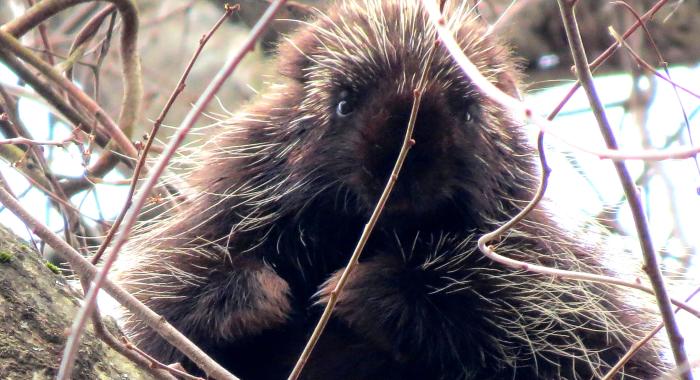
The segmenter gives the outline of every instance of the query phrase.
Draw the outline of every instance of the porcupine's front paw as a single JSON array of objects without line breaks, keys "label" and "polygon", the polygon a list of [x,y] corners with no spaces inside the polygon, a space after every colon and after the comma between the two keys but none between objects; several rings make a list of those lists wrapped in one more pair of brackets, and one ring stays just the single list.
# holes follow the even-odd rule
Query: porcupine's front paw
[{"label": "porcupine's front paw", "polygon": [[[408,264],[399,258],[380,256],[359,264],[350,275],[347,282],[338,299],[333,316],[345,323],[348,327],[379,347],[391,353],[396,360],[403,361],[415,356],[422,356],[421,351],[435,345],[432,341],[438,339],[449,317],[449,311],[441,307],[440,297],[433,292],[434,287],[439,281],[438,273]],[[326,304],[342,273],[342,269],[334,273],[325,283],[319,291],[319,303]]]},{"label": "porcupine's front paw", "polygon": [[[251,336],[284,323],[291,309],[288,283],[261,261],[249,259],[239,259],[231,266],[236,270],[226,267],[226,271],[220,270],[211,270],[205,283],[190,283],[180,288],[177,297],[151,297],[144,302],[197,344],[206,344],[210,351],[215,351],[219,344],[225,345],[243,337]],[[151,329],[146,328],[139,320],[133,319],[126,322],[127,329],[134,334],[134,339],[141,348],[162,361],[172,362],[184,359],[177,349],[166,342]]]},{"label": "porcupine's front paw", "polygon": [[256,263],[235,273],[229,273],[207,284],[197,298],[195,305],[199,313],[206,316],[206,320],[210,322],[204,329],[216,329],[215,334],[221,338],[233,340],[242,336],[257,334],[266,329],[283,324],[286,320],[291,308],[289,296],[289,287],[286,281],[265,264]]},{"label": "porcupine's front paw", "polygon": [[[446,262],[451,256],[447,250],[444,256],[421,257],[418,253],[409,259],[395,256],[378,256],[359,264],[351,274],[338,300],[333,316],[372,345],[388,354],[404,368],[418,366],[408,371],[425,371],[428,378],[439,378],[434,374],[441,373],[440,379],[466,378],[475,371],[486,365],[482,345],[489,342],[489,331],[494,327],[486,322],[479,310],[480,301],[475,288],[479,286],[478,274],[467,269],[460,269],[459,261],[452,265]],[[319,291],[319,302],[325,304],[343,272],[339,270],[329,278]]]}]

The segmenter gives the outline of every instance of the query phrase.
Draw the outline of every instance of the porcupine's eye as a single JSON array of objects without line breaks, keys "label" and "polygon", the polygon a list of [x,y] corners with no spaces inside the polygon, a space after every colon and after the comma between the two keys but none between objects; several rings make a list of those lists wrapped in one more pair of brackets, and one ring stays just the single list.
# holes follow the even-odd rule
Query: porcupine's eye
[{"label": "porcupine's eye", "polygon": [[467,121],[469,123],[473,122],[479,115],[479,108],[476,103],[472,102],[467,108],[465,111],[464,117]]},{"label": "porcupine's eye", "polygon": [[463,118],[466,123],[470,123],[474,122],[476,117],[477,117],[479,111],[477,105],[471,102],[467,105],[468,106],[462,108],[462,116]]},{"label": "porcupine's eye", "polygon": [[344,89],[339,96],[339,100],[336,107],[336,114],[340,117],[346,117],[351,114],[354,110],[355,106],[354,101],[351,96],[350,92]]}]

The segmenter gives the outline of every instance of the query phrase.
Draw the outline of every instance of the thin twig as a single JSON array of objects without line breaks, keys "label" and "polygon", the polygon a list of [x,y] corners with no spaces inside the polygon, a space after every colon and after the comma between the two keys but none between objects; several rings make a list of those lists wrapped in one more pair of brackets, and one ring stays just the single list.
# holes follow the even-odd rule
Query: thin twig
[{"label": "thin twig", "polygon": [[198,46],[180,78],[177,85],[154,124],[144,148],[141,152],[139,159],[133,173],[128,194],[127,199],[120,213],[115,220],[107,235],[97,251],[91,260],[94,265],[98,262],[111,242],[123,219],[132,203],[132,200],[141,171],[146,161],[148,154],[162,123],[170,109],[179,95],[184,90],[186,80],[202,50],[211,37],[225,20],[239,7],[236,6],[227,6],[224,13],[211,29],[202,38],[199,42]]},{"label": "thin twig", "polygon": [[[681,367],[687,363],[687,355],[684,347],[683,338],[676,322],[672,307],[657,260],[656,254],[651,237],[648,224],[641,200],[631,176],[624,162],[615,162],[614,164],[632,213],[644,260],[644,269],[649,278],[668,335],[677,366]],[[588,65],[586,55],[574,11],[576,2],[572,0],[558,0],[570,48],[576,67],[576,72],[588,98],[592,110],[608,148],[617,150],[617,142],[608,121],[602,104],[597,94],[592,75]],[[683,380],[692,380],[692,373],[687,369],[682,375]]]},{"label": "thin twig", "polygon": [[132,350],[140,355],[150,362],[150,365],[177,376],[180,378],[183,378],[187,380],[205,380],[203,378],[191,375],[188,373],[176,368],[172,366],[166,365],[162,363],[140,349],[123,336],[122,339],[123,344],[127,349]]},{"label": "thin twig", "polygon": [[77,34],[70,46],[68,56],[68,60],[64,64],[64,68],[66,71],[66,76],[72,80],[73,78],[72,74],[73,62],[77,62],[82,57],[85,52],[85,47],[84,45],[93,39],[107,16],[113,13],[117,9],[113,4],[108,6],[107,6],[94,15],[81,29]]},{"label": "thin twig", "polygon": [[329,294],[326,306],[306,345],[287,380],[297,380],[322,334],[331,316],[340,295],[351,273],[357,265],[358,261],[394,187],[409,150],[416,144],[412,137],[418,112],[423,94],[427,86],[427,77],[435,48],[431,48],[430,53],[424,64],[420,78],[416,88],[413,93],[414,97],[412,108],[401,148],[391,173],[370,217],[366,224],[350,258],[334,288]]},{"label": "thin twig", "polygon": [[0,157],[9,163],[13,167],[26,176],[31,177],[34,181],[43,185],[44,189],[50,188],[51,186],[48,180],[39,166],[34,164],[27,164],[26,162],[29,152],[22,149],[14,145],[0,145]]},{"label": "thin twig", "polygon": [[[683,117],[681,132],[682,133],[684,127],[688,137],[689,146],[695,146],[688,115],[686,108],[681,100],[678,89],[680,88],[686,92],[698,98],[697,94],[691,91],[672,80],[671,74],[667,63],[663,56],[646,24],[638,13],[631,5],[621,1],[612,3],[624,7],[641,25],[646,36],[646,39],[651,46],[657,57],[658,64],[664,68],[665,76],[660,74],[656,69],[636,53],[632,47],[622,39],[612,27],[608,27],[611,33],[621,46],[624,46],[629,54],[638,65],[665,81],[671,84],[679,107]],[[671,236],[677,236],[681,243],[686,247],[690,247],[687,237],[680,226],[682,225],[678,212],[678,202],[674,197],[670,197],[670,202],[671,214],[673,218],[673,228],[671,232]],[[662,178],[669,194],[672,192],[672,184],[668,174],[664,171],[664,166],[650,163],[645,163],[644,168],[645,173],[649,167],[653,167],[658,171],[658,175]],[[689,249],[680,259],[682,264],[680,270],[687,271],[689,261],[692,256],[692,249]],[[652,145],[648,132],[642,128],[644,137],[642,147],[647,148]],[[696,171],[700,176],[700,164],[697,156],[692,156]],[[667,137],[667,143],[663,146],[669,146],[668,141],[676,142],[677,136],[675,138]],[[653,81],[651,89],[655,87]]]},{"label": "thin twig", "polygon": [[[131,128],[135,120],[129,117],[125,120],[120,118],[120,127],[112,120],[104,110],[72,82],[63,76],[50,66],[40,59],[32,52],[21,45],[18,40],[8,33],[0,30],[0,58],[12,68],[23,79],[53,103],[52,99],[48,98],[37,84],[41,83],[34,74],[25,70],[19,70],[15,61],[17,57],[34,67],[60,87],[65,90],[88,111],[90,115],[94,115],[107,132],[117,143],[122,152],[131,157],[137,157],[137,152],[132,143],[123,131]],[[81,117],[72,116],[73,112],[66,114],[63,108],[73,108],[67,105],[58,109],[75,124],[88,132],[92,123]],[[11,59],[6,53],[12,54]],[[138,96],[140,102],[140,92]],[[124,110],[124,114],[129,113]]]},{"label": "thin twig", "polygon": [[[675,96],[683,115],[685,128],[687,132],[690,145],[694,147],[693,135],[690,127],[689,118],[685,108],[680,98],[678,91],[679,85],[672,81],[668,63],[664,58],[651,33],[642,19],[642,18],[632,6],[622,1],[618,1],[613,3],[624,7],[634,16],[637,21],[643,28],[648,40],[657,56],[659,63],[663,68],[669,83],[673,86]],[[639,64],[644,65],[648,71],[651,66],[638,56],[627,46],[626,46],[630,52],[634,55]],[[693,157],[697,172],[700,176],[700,163],[697,156]],[[618,41],[624,44],[624,39],[619,38]],[[651,71],[656,75],[658,75],[655,69]]]},{"label": "thin twig", "polygon": [[[27,190],[23,191],[19,196],[15,195],[10,186],[9,183],[3,175],[0,171],[0,186],[7,190],[10,195],[16,199],[23,197],[32,187],[28,187]],[[26,225],[25,228],[30,239],[31,243],[37,252],[39,252],[39,250],[35,240],[31,232]],[[0,207],[0,212],[4,211],[4,207]],[[0,119],[0,125],[4,124]]]},{"label": "thin twig", "polygon": [[620,35],[615,31],[613,27],[609,27],[609,32],[621,46],[625,47],[627,51],[633,58],[636,62],[646,70],[664,81],[698,99],[700,99],[700,94],[697,93],[675,82],[669,77],[662,74],[647,62],[638,55],[624,40],[622,40]]},{"label": "thin twig", "polygon": [[[114,4],[107,6],[95,14],[80,30],[76,35],[69,50],[69,58],[63,62],[66,72],[66,76],[73,81],[73,74],[74,62],[76,62],[86,54],[87,43],[92,40],[106,18],[111,15],[106,35],[97,46],[101,47],[95,64],[89,66],[93,74],[93,88],[95,101],[99,104],[99,89],[100,79],[99,72],[102,66],[104,59],[111,44],[111,37],[115,22],[116,8]],[[104,148],[103,152],[91,166],[87,170],[88,173],[94,173],[99,170],[104,176],[119,164],[120,160],[117,154],[112,151],[114,148],[114,142],[110,141]]]},{"label": "thin twig", "polygon": [[[84,239],[76,238],[76,235],[84,237],[87,236],[80,222],[80,212],[73,207],[68,196],[64,192],[52,172],[40,146],[31,143],[32,139],[30,133],[21,121],[17,112],[17,103],[2,89],[0,89],[0,95],[2,95],[0,102],[7,109],[4,115],[11,128],[16,138],[10,140],[27,146],[27,152],[36,164],[39,170],[39,176],[34,176],[35,171],[29,170],[20,170],[30,181],[41,183],[46,185],[42,189],[52,200],[60,202],[52,204],[59,212],[63,220],[64,226],[64,233],[67,241],[80,244],[84,247],[85,243]],[[73,141],[80,150],[82,146],[78,141],[78,130],[73,130],[69,139]]]},{"label": "thin twig", "polygon": [[[84,214],[74,205],[66,198],[59,195],[52,191],[48,188],[43,185],[32,176],[27,174],[23,171],[19,171],[24,175],[26,180],[31,183],[33,187],[41,191],[48,197],[53,201],[67,209],[62,212],[63,214],[67,210],[83,217],[87,218],[100,225],[106,226],[106,222],[102,220],[95,218],[89,216]],[[51,186],[50,181],[48,186]]]},{"label": "thin twig", "polygon": [[[0,145],[10,144],[15,145],[40,146],[44,145],[47,146],[55,146],[66,147],[66,145],[72,142],[78,144],[80,143],[75,140],[75,136],[71,136],[62,140],[33,140],[28,138],[22,137],[18,137],[7,139],[0,139]],[[0,114],[0,119],[2,116]]]},{"label": "thin twig", "polygon": [[[622,36],[623,41],[630,36],[646,21],[652,18],[669,0],[659,0],[656,4],[645,13],[629,28],[625,32]],[[611,56],[619,48],[619,44],[613,43],[602,53],[594,60],[590,64],[590,68],[594,71]],[[555,109],[549,114],[556,116],[568,101],[580,87],[580,82],[577,80],[569,91]]]},{"label": "thin twig", "polygon": [[[122,153],[135,158],[138,154],[126,135],[130,134],[139,114],[142,91],[140,60],[138,54],[138,15],[134,2],[130,0],[107,0],[116,6],[121,16],[124,25],[121,36],[122,75],[124,83],[124,93],[118,126],[101,108],[71,82],[59,74],[50,66],[45,64],[41,61],[36,61],[34,56],[28,50],[24,49],[12,38],[3,38],[5,45],[12,44],[13,52],[25,61],[31,64],[70,93],[94,115],[106,129],[108,135],[115,139]],[[17,37],[22,35],[40,23],[61,11],[87,0],[45,0],[27,10],[23,15],[12,20],[0,28],[0,36],[5,37],[9,34]],[[22,78],[43,95],[76,125],[84,128],[88,128],[93,124],[85,120],[61,102],[32,75],[25,72]],[[21,76],[22,70],[12,67]],[[11,63],[17,66],[18,62],[10,59]],[[107,145],[105,140],[103,146]]]},{"label": "thin twig", "polygon": [[278,0],[271,4],[261,18],[252,29],[243,46],[236,51],[220,70],[188,114],[172,138],[166,150],[161,156],[135,199],[133,206],[126,215],[119,234],[110,252],[106,257],[102,267],[94,281],[76,318],[66,348],[66,352],[73,352],[73,354],[64,356],[59,372],[59,379],[66,379],[70,374],[70,370],[77,347],[78,342],[87,318],[95,304],[97,294],[102,286],[106,283],[109,270],[115,261],[120,250],[126,242],[142,208],[150,196],[150,192],[155,186],[173,156],[190,130],[194,125],[205,108],[226,80],[248,52],[252,50],[258,38],[265,30],[285,1]]},{"label": "thin twig", "polygon": [[38,103],[53,113],[56,118],[65,124],[70,125],[73,123],[61,113],[56,110],[55,107],[30,87],[21,86],[10,83],[2,83],[0,86],[0,93],[5,92],[3,93],[9,94],[17,98],[22,97],[29,99]]},{"label": "thin twig", "polygon": [[[40,38],[44,46],[46,58],[47,62],[52,65],[55,65],[54,57],[52,52],[53,50],[50,42],[48,37],[46,25],[44,23],[40,23],[38,26]],[[34,0],[27,0],[27,2],[30,7],[35,5]]]},{"label": "thin twig", "polygon": [[[664,326],[663,322],[661,322],[641,339],[638,342],[634,343],[621,359],[600,379],[603,380],[612,380],[613,378],[620,370],[637,352],[655,336]],[[684,301],[688,302],[696,295],[700,292],[700,287],[694,290]],[[674,312],[677,313],[681,308],[676,308]]]},{"label": "thin twig", "polygon": [[[122,75],[124,83],[124,93],[119,118],[119,126],[124,133],[129,135],[139,115],[141,98],[143,93],[140,62],[138,54],[138,14],[134,0],[107,0],[115,5],[121,16],[123,24],[121,38]],[[64,10],[89,0],[44,0],[29,9],[21,16],[14,19],[0,27],[0,31],[19,37],[43,21]],[[96,115],[100,120],[108,123],[107,127],[112,137],[116,139],[120,147],[124,152],[132,157],[137,157],[122,140],[123,135],[113,130],[113,126],[108,124],[110,120],[107,115],[98,113],[99,107],[95,108],[88,107],[92,115]],[[83,103],[90,98],[84,99],[80,95],[77,99]],[[53,70],[48,70],[45,74],[50,75]],[[61,86],[66,87],[65,82]],[[70,85],[66,89],[70,91]]]}]

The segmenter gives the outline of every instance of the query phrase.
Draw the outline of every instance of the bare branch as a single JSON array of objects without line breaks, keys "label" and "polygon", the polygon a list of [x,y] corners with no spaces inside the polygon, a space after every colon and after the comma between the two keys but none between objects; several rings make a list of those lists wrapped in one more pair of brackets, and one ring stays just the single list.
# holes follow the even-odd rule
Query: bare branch
[{"label": "bare branch", "polygon": [[[638,192],[624,162],[619,161],[614,163],[617,172],[633,216],[644,260],[644,269],[650,280],[671,345],[678,368],[685,365],[688,361],[683,342],[683,338],[676,322],[671,303],[657,259],[644,209]],[[558,0],[568,40],[579,80],[586,93],[591,107],[607,146],[611,149],[617,149],[617,143],[596,90],[591,72],[589,68],[585,51],[578,27],[574,12],[576,2],[571,0]],[[682,378],[686,380],[692,380],[692,373],[687,370],[682,373]]]}]

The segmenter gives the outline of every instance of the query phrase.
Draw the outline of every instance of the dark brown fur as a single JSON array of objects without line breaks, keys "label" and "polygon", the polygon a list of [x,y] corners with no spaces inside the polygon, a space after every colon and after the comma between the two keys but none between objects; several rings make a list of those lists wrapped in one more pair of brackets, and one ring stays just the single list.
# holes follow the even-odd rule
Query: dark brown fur
[{"label": "dark brown fur", "polygon": [[[229,121],[193,156],[197,164],[188,174],[194,191],[188,202],[147,227],[132,242],[120,276],[123,285],[244,380],[285,378],[303,347],[385,183],[399,149],[420,72],[428,65],[429,83],[417,118],[414,147],[386,208],[320,342],[303,373],[303,379],[591,379],[610,368],[641,335],[651,316],[626,304],[619,290],[605,285],[564,281],[513,270],[487,260],[476,249],[476,238],[512,217],[533,195],[536,184],[535,156],[518,123],[474,87],[444,49],[438,48],[430,64],[425,60],[436,36],[417,1],[345,1],[304,26],[281,47],[279,61],[282,79],[242,113]],[[544,206],[540,206],[496,247],[501,253],[520,260],[567,269],[606,273],[602,248],[556,226]],[[446,17],[471,60],[503,90],[516,95],[518,75],[508,50],[490,35],[467,8],[447,2]],[[125,326],[141,347],[164,362],[182,361],[194,369],[178,351],[134,319]],[[664,368],[653,348],[646,348],[625,367],[626,378],[652,378]]]}]

